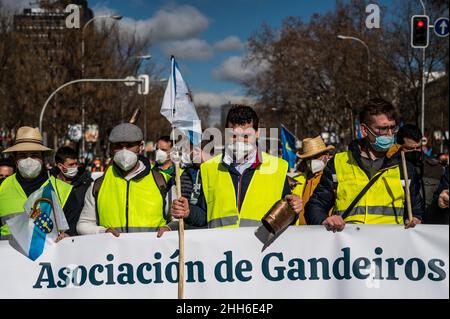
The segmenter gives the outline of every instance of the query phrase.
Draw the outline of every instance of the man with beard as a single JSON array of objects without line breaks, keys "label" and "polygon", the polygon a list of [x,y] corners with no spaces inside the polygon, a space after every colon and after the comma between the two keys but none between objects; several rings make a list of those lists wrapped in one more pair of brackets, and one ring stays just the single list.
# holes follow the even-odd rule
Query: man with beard
[{"label": "man with beard", "polygon": [[[419,177],[421,194],[424,199],[426,213],[424,217],[424,222],[429,223],[433,220],[429,217],[432,217],[434,208],[430,207],[433,202],[433,194],[438,187],[441,177],[445,170],[438,159],[426,156],[426,155],[422,150],[422,134],[420,130],[416,125],[406,124],[400,128],[397,137],[397,142],[401,147],[402,150],[404,150],[406,159],[415,167]],[[391,153],[395,150],[395,147],[388,152]]]}]

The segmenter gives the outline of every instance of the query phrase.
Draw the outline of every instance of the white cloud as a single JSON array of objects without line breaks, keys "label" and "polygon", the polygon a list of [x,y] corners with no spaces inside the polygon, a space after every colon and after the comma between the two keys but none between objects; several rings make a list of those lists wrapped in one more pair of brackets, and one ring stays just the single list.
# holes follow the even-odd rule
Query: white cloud
[{"label": "white cloud", "polygon": [[242,50],[244,47],[244,45],[237,36],[229,36],[224,39],[215,43],[214,48],[219,51],[223,51]]},{"label": "white cloud", "polygon": [[[172,5],[159,10],[149,19],[136,20],[125,16],[119,23],[120,27],[131,33],[135,32],[142,37],[151,37],[153,43],[160,42],[178,40],[190,38],[198,35],[203,31],[207,29],[209,25],[209,19],[202,14],[195,8],[189,5]],[[119,13],[105,6],[95,6],[93,9],[95,15],[108,14],[119,14]]]},{"label": "white cloud", "polygon": [[162,44],[162,49],[168,56],[173,55],[177,58],[188,60],[206,60],[212,57],[214,52],[212,48],[206,41],[198,39],[188,39],[190,40],[169,42]]},{"label": "white cloud", "polygon": [[213,70],[213,77],[218,80],[222,80],[235,82],[240,83],[245,80],[251,79],[261,72],[266,71],[269,65],[268,62],[264,61],[258,64],[256,63],[250,63],[245,66],[243,57],[239,56],[232,56],[224,61],[217,69]]},{"label": "white cloud", "polygon": [[219,93],[214,92],[202,91],[197,91],[199,92],[194,92],[193,97],[194,101],[196,105],[204,105],[209,104],[213,108],[217,108],[227,103],[246,104],[252,104],[254,103],[252,99],[248,97],[238,94],[234,91],[219,92]]}]

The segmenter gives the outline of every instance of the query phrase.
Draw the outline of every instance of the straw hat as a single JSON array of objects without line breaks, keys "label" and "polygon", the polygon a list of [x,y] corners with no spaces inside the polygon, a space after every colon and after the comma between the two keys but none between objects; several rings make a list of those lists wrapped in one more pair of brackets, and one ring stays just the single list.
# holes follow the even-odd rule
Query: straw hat
[{"label": "straw hat", "polygon": [[44,156],[52,155],[53,149],[48,148],[43,145],[43,139],[38,128],[34,128],[25,126],[19,128],[16,135],[15,144],[11,147],[3,151],[3,153],[22,152],[44,152]]},{"label": "straw hat", "polygon": [[303,149],[303,153],[298,156],[302,159],[311,157],[325,152],[330,151],[335,149],[333,145],[326,146],[324,142],[320,136],[318,136],[314,138],[307,138],[302,141]]}]

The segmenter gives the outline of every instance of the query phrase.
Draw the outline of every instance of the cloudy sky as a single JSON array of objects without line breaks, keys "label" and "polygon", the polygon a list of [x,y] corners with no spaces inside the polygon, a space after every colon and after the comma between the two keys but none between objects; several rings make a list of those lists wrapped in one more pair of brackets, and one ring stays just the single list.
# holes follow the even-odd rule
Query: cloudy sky
[{"label": "cloudy sky", "polygon": [[[118,23],[121,27],[145,37],[150,37],[153,44],[148,53],[153,56],[152,61],[164,67],[168,77],[171,54],[175,55],[183,76],[193,92],[195,103],[208,103],[215,108],[227,102],[242,102],[245,98],[245,91],[239,84],[240,80],[254,76],[258,71],[264,69],[265,65],[251,65],[246,67],[242,65],[247,39],[265,23],[278,28],[286,16],[299,16],[306,20],[314,13],[335,10],[335,0],[178,0],[174,1],[160,0],[87,0],[96,15],[105,14],[119,14],[125,17]],[[17,8],[29,6],[29,0],[0,0]],[[376,2],[386,6],[397,0],[381,0]]]}]

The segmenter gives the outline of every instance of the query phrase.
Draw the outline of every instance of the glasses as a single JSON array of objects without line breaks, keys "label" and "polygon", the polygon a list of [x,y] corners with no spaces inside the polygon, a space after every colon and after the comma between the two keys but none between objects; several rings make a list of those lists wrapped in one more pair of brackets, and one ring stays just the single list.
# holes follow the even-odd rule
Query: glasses
[{"label": "glasses", "polygon": [[390,132],[389,131],[393,134],[397,134],[399,130],[399,126],[395,125],[396,126],[391,126],[379,127],[375,128],[373,132],[368,126],[366,126],[369,131],[374,135],[386,135]]}]

